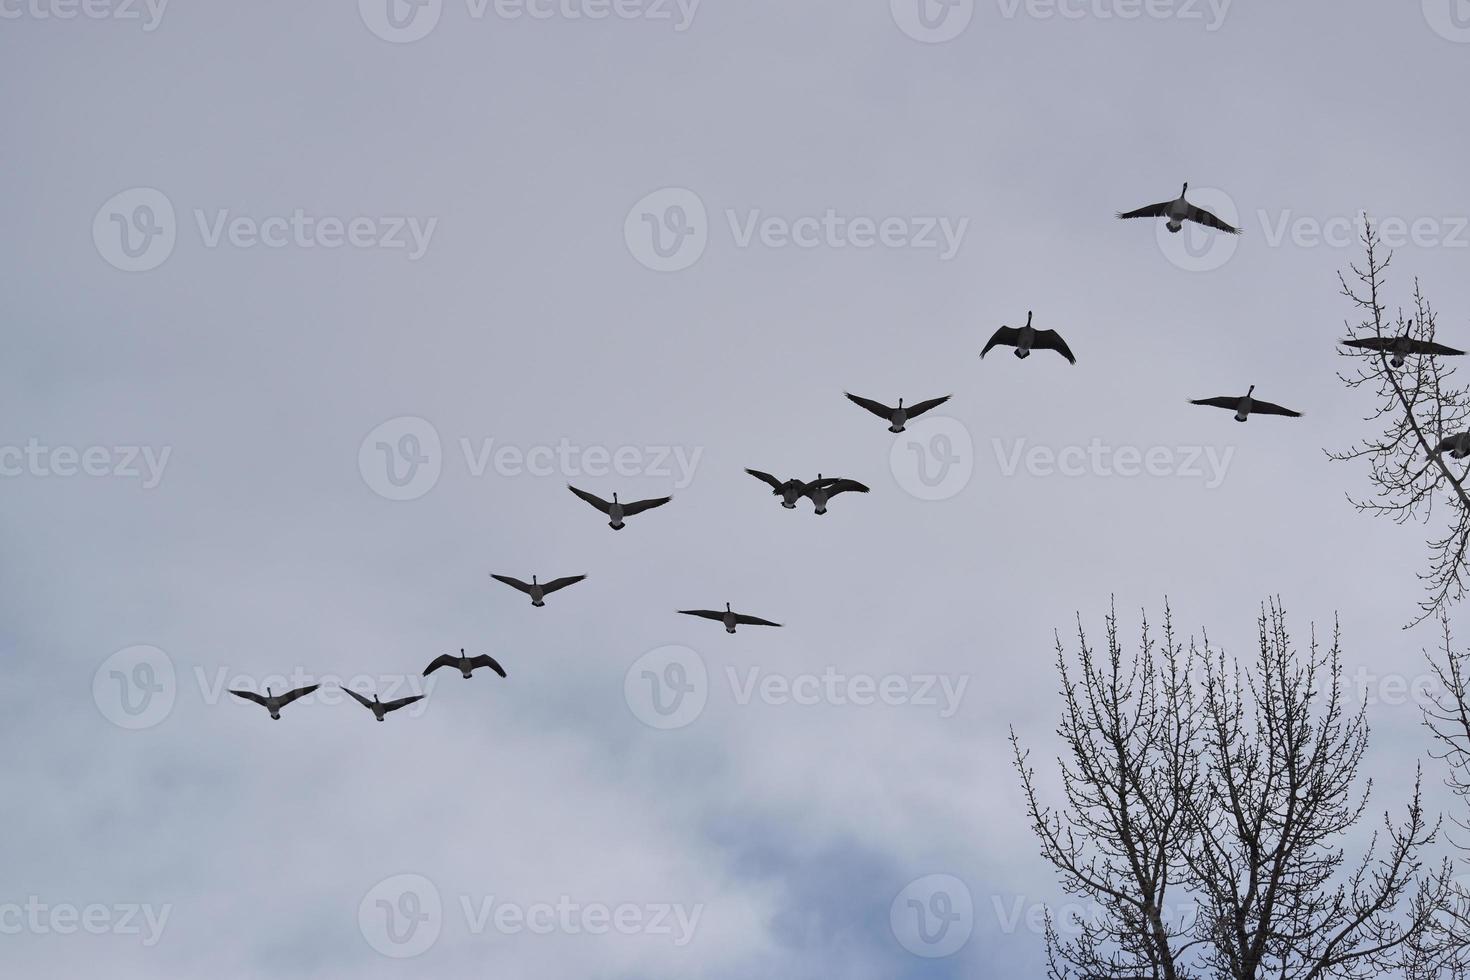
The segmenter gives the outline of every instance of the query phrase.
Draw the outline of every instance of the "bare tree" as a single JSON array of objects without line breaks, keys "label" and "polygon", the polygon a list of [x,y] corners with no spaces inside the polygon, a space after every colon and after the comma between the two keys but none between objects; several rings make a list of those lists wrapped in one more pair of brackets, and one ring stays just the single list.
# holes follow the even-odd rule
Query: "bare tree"
[{"label": "bare tree", "polygon": [[[1340,353],[1351,360],[1353,369],[1338,376],[1349,389],[1368,389],[1376,400],[1375,410],[1364,421],[1381,423],[1382,431],[1342,452],[1328,452],[1333,460],[1367,460],[1373,495],[1349,499],[1360,512],[1391,518],[1401,524],[1434,521],[1436,505],[1445,513],[1427,544],[1430,554],[1427,569],[1419,575],[1427,590],[1414,624],[1465,596],[1467,562],[1470,558],[1470,496],[1465,485],[1468,469],[1461,469],[1440,451],[1442,441],[1466,430],[1470,414],[1470,392],[1453,382],[1454,371],[1439,356],[1406,356],[1393,350],[1344,347]],[[1362,238],[1366,254],[1364,266],[1352,265],[1354,283],[1339,275],[1342,293],[1360,313],[1360,321],[1347,324],[1350,341],[1371,341],[1386,349],[1390,341],[1405,340],[1415,347],[1435,343],[1437,317],[1416,279],[1409,312],[1388,313],[1386,278],[1393,254],[1385,254],[1373,225],[1366,223]]]},{"label": "bare tree", "polygon": [[[1304,657],[1293,652],[1283,610],[1274,602],[1259,617],[1259,651],[1243,664],[1204,644],[1178,645],[1166,613],[1164,643],[1156,649],[1146,631],[1139,652],[1125,658],[1118,643],[1116,614],[1108,616],[1108,657],[1099,662],[1078,626],[1081,650],[1075,670],[1058,644],[1064,706],[1059,733],[1067,750],[1060,764],[1066,805],[1056,810],[1041,804],[1034,771],[1013,731],[1012,741],[1033,828],[1067,891],[1095,903],[1099,912],[1066,940],[1053,922],[1047,936],[1050,976],[1058,980],[1193,980],[1206,977],[1236,980],[1317,980],[1373,977],[1390,968],[1425,977],[1450,940],[1437,927],[1451,889],[1449,863],[1426,869],[1422,854],[1436,839],[1438,824],[1427,819],[1417,783],[1400,824],[1386,816],[1358,862],[1349,864],[1342,843],[1365,815],[1371,781],[1358,785],[1369,733],[1363,705],[1352,709],[1344,700],[1338,639],[1324,652],[1314,639]],[[1177,913],[1164,915],[1169,897]],[[1196,915],[1179,915],[1192,903]]]}]

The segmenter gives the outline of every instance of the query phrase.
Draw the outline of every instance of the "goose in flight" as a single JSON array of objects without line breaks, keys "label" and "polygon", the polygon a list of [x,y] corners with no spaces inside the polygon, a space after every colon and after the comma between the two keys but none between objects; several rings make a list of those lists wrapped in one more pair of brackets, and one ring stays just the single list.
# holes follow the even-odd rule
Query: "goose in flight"
[{"label": "goose in flight", "polygon": [[1343,345],[1359,349],[1378,352],[1391,355],[1390,365],[1395,368],[1402,367],[1408,355],[1442,355],[1451,356],[1464,355],[1465,351],[1428,341],[1415,339],[1406,335],[1395,338],[1378,337],[1357,339],[1349,339],[1341,341]]},{"label": "goose in flight", "polygon": [[722,622],[725,627],[727,633],[735,634],[737,625],[752,625],[774,627],[780,627],[780,624],[752,616],[734,613],[727,602],[725,611],[699,610],[679,610],[680,614],[695,616]]},{"label": "goose in flight", "polygon": [[890,422],[889,431],[895,433],[904,432],[907,421],[917,417],[946,402],[951,396],[945,396],[921,402],[906,409],[901,398],[897,408],[890,408],[876,401],[849,393],[845,393],[846,397],[854,403],[864,408],[873,414]]},{"label": "goose in flight", "polygon": [[372,711],[378,722],[384,721],[387,714],[423,699],[425,695],[416,695],[403,698],[384,703],[379,700],[376,693],[371,701],[357,692],[349,688],[344,688],[348,694],[365,707]]},{"label": "goose in flight", "polygon": [[464,679],[470,679],[474,670],[478,668],[488,667],[504,679],[508,675],[499,663],[488,655],[483,655],[472,657],[467,656],[462,648],[458,657],[446,654],[437,658],[423,671],[423,675],[427,676],[441,667],[454,667],[460,670]]},{"label": "goose in flight", "polygon": [[823,478],[820,473],[817,479],[803,488],[803,494],[812,500],[817,515],[827,514],[827,503],[833,497],[845,492],[854,492],[867,493],[871,491],[869,487],[855,480],[845,479]]},{"label": "goose in flight", "polygon": [[594,495],[569,485],[569,489],[577,496],[609,517],[609,526],[616,530],[624,529],[623,519],[663,505],[671,501],[672,497],[651,499],[624,504],[620,502],[616,493],[610,503]]},{"label": "goose in flight", "polygon": [[491,573],[491,577],[524,593],[531,597],[533,607],[545,607],[544,596],[584,580],[587,575],[579,575],[560,578],[541,584],[535,575],[529,584],[509,576]]},{"label": "goose in flight", "polygon": [[1117,213],[1119,219],[1146,218],[1167,218],[1167,228],[1172,233],[1177,233],[1182,229],[1183,222],[1187,220],[1231,234],[1241,235],[1241,229],[1234,227],[1223,221],[1213,214],[1189,203],[1185,196],[1190,184],[1184,183],[1179,199],[1151,205],[1133,211]]},{"label": "goose in flight", "polygon": [[1449,452],[1453,459],[1463,459],[1470,456],[1470,430],[1457,435],[1443,438],[1432,451],[1432,455],[1437,455]]},{"label": "goose in flight", "polygon": [[1224,396],[1190,401],[1195,405],[1214,407],[1235,410],[1235,421],[1245,422],[1250,414],[1259,414],[1278,415],[1290,417],[1301,417],[1301,413],[1283,407],[1279,405],[1254,398],[1253,393],[1256,386],[1252,385],[1245,396]]},{"label": "goose in flight", "polygon": [[320,684],[313,684],[276,697],[268,686],[265,696],[252,691],[236,690],[231,689],[230,693],[236,696],[256,703],[266,708],[273,720],[280,720],[280,711],[286,706],[300,698],[310,694],[319,688]]},{"label": "goose in flight", "polygon": [[[797,501],[806,494],[807,489],[810,485],[799,479],[793,478],[783,482],[771,474],[748,468],[744,471],[772,487],[772,496],[778,496],[782,498],[782,507],[786,509],[796,509]],[[830,479],[824,482],[831,483],[838,482],[834,479]]]},{"label": "goose in flight", "polygon": [[1054,330],[1037,330],[1032,325],[1032,312],[1028,310],[1028,319],[1026,325],[1019,329],[1003,326],[994,334],[980,354],[981,359],[993,348],[1000,345],[1013,346],[1015,357],[1023,359],[1029,356],[1033,349],[1054,350],[1073,364],[1077,363],[1075,357],[1062,337]]}]

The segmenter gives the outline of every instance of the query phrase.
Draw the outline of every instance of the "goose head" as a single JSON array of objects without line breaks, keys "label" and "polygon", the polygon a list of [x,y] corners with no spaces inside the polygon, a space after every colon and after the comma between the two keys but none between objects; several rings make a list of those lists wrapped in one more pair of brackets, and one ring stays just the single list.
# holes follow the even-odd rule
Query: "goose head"
[{"label": "goose head", "polygon": [[1187,193],[1189,185],[1189,182],[1184,182],[1181,192],[1181,199],[1183,199]]},{"label": "goose head", "polygon": [[536,586],[539,584],[537,575],[533,575],[533,580],[531,585]]},{"label": "goose head", "polygon": [[1256,386],[1252,385],[1249,389],[1246,397],[1248,398],[1252,397]]},{"label": "goose head", "polygon": [[1028,311],[1028,317],[1026,325],[1028,327],[1032,327],[1033,311]]}]

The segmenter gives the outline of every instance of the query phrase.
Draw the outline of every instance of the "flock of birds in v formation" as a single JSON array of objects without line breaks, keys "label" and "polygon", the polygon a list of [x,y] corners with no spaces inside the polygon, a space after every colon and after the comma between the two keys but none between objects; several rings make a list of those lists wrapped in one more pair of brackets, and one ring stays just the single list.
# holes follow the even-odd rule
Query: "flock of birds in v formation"
[{"label": "flock of birds in v formation", "polygon": [[[855,480],[818,474],[816,480],[780,479],[767,472],[747,468],[746,472],[769,486],[784,508],[795,509],[803,497],[811,501],[816,515],[826,514],[828,503],[843,492],[868,493],[871,488]],[[1000,326],[981,352],[982,358],[997,346],[1011,347],[1016,358],[1026,359],[1035,350],[1054,351],[1075,365],[1076,358],[1058,331],[1035,329],[1029,311],[1025,327]],[[1178,233],[1187,221],[1233,235],[1241,231],[1186,200],[1187,182],[1179,198],[1116,215],[1119,219],[1162,218],[1170,232]],[[1391,356],[1391,366],[1402,367],[1408,355],[1460,355],[1466,352],[1406,335],[1394,338],[1363,338],[1342,341],[1347,346]],[[948,395],[905,406],[901,398],[896,408],[868,398],[846,392],[847,399],[889,423],[889,432],[903,433],[907,423],[949,400]],[[1254,385],[1243,395],[1193,399],[1190,404],[1232,410],[1236,421],[1245,422],[1251,414],[1300,417],[1301,413],[1254,397]],[[570,485],[571,492],[608,517],[611,529],[624,529],[625,519],[670,503],[671,496],[623,503],[615,492],[612,502]],[[462,648],[458,654],[439,655],[423,671],[424,677],[444,667],[456,668],[466,680],[478,669],[487,668],[503,678],[508,675],[500,663],[488,655],[469,656]],[[493,578],[528,595],[534,607],[544,607],[546,596],[584,580],[586,575],[569,576],[541,583],[535,575],[529,583],[507,575],[491,574]],[[230,693],[263,706],[276,721],[284,707],[320,688],[319,683],[275,695],[268,686],[266,693],[232,689]],[[694,609],[677,612],[719,622],[733,635],[739,626],[780,627],[780,623],[734,611],[728,602],[723,610]],[[380,722],[390,713],[423,699],[422,694],[384,702],[343,688]],[[1470,457],[1470,431],[1442,439],[1434,452],[1449,452],[1456,460]]]}]

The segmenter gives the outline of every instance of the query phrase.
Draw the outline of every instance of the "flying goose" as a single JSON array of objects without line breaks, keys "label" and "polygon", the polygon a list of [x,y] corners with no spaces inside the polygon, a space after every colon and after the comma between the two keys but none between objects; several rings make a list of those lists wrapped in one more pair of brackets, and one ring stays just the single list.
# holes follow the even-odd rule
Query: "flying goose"
[{"label": "flying goose", "polygon": [[1033,349],[1043,349],[1056,351],[1073,364],[1077,363],[1075,357],[1066,343],[1055,330],[1037,331],[1032,325],[1032,312],[1028,310],[1028,319],[1026,325],[1019,329],[1003,326],[994,334],[980,354],[981,359],[993,348],[999,345],[1013,346],[1015,357],[1023,359],[1029,356]]},{"label": "flying goose", "polygon": [[1432,451],[1431,455],[1438,455],[1447,452],[1455,459],[1463,459],[1470,456],[1470,430],[1457,435],[1443,438]]},{"label": "flying goose", "polygon": [[[796,509],[797,502],[806,492],[808,484],[799,479],[793,478],[783,482],[771,474],[748,468],[744,471],[763,481],[772,488],[772,495],[782,497],[782,507],[788,509]],[[833,480],[824,481],[830,483],[837,481]]]},{"label": "flying goose", "polygon": [[276,697],[268,686],[265,696],[252,691],[236,690],[231,689],[230,693],[236,696],[256,703],[266,708],[273,720],[280,720],[280,711],[286,706],[298,699],[310,694],[319,688],[320,684],[313,684]]},{"label": "flying goose", "polygon": [[1245,396],[1224,396],[1190,401],[1195,405],[1232,409],[1235,411],[1235,421],[1245,422],[1250,414],[1264,414],[1294,417],[1302,417],[1300,413],[1272,403],[1252,398],[1256,386],[1252,385]]},{"label": "flying goose", "polygon": [[1415,339],[1406,335],[1401,337],[1391,338],[1379,337],[1342,340],[1341,344],[1354,348],[1391,354],[1390,365],[1395,368],[1402,367],[1408,354],[1425,355],[1464,355],[1465,351],[1428,341]]},{"label": "flying goose", "polygon": [[391,701],[386,703],[380,702],[376,693],[371,701],[357,692],[349,688],[344,688],[348,694],[365,707],[372,711],[378,722],[384,721],[387,714],[423,699],[425,695],[415,695]]},{"label": "flying goose", "polygon": [[731,608],[728,602],[724,611],[700,610],[679,610],[680,614],[689,615],[723,622],[727,633],[735,634],[737,625],[753,625],[773,627],[780,627],[780,624],[748,615],[734,613]]},{"label": "flying goose", "polygon": [[673,497],[650,499],[626,504],[619,502],[617,493],[613,494],[613,501],[609,503],[596,496],[569,485],[568,488],[576,495],[609,517],[609,526],[616,530],[624,529],[623,517],[632,516],[668,503]]},{"label": "flying goose", "polygon": [[876,401],[849,393],[845,393],[846,397],[854,403],[864,408],[873,414],[890,422],[889,432],[898,433],[905,431],[906,422],[925,413],[950,399],[949,395],[921,402],[907,409],[900,398],[898,408],[890,408]]},{"label": "flying goose", "polygon": [[845,492],[854,492],[867,493],[871,491],[869,487],[855,480],[826,478],[819,474],[817,479],[803,488],[803,494],[811,499],[815,507],[815,514],[822,515],[827,514],[827,503],[833,497]]},{"label": "flying goose", "polygon": [[449,655],[442,655],[434,660],[423,672],[424,677],[442,667],[454,667],[460,670],[464,679],[470,679],[474,670],[483,667],[488,667],[503,678],[507,676],[505,671],[499,663],[487,654],[473,657],[466,656],[465,651],[462,647],[459,656]]},{"label": "flying goose", "polygon": [[1231,234],[1241,235],[1241,230],[1226,223],[1213,214],[1189,203],[1185,198],[1189,185],[1186,181],[1178,199],[1151,205],[1128,212],[1118,212],[1117,217],[1121,219],[1144,218],[1167,218],[1167,229],[1172,233],[1177,233],[1181,230],[1183,222],[1187,220]]},{"label": "flying goose", "polygon": [[531,596],[533,607],[545,607],[544,596],[584,580],[588,576],[580,575],[560,578],[541,585],[535,575],[529,584],[509,576],[492,573],[490,577]]}]

